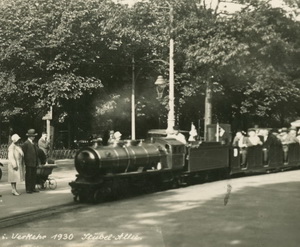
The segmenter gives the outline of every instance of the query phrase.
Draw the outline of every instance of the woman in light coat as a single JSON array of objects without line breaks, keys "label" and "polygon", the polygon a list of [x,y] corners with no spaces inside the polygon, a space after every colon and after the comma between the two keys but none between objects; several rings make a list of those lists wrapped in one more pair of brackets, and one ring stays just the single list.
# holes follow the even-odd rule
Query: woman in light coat
[{"label": "woman in light coat", "polygon": [[19,140],[21,139],[18,134],[14,134],[11,138],[12,142],[8,149],[8,162],[9,160],[8,167],[8,182],[10,182],[12,187],[12,194],[16,196],[20,195],[18,192],[16,187],[17,183],[24,181],[24,176],[25,178],[24,171],[24,154],[20,146],[19,145]]}]

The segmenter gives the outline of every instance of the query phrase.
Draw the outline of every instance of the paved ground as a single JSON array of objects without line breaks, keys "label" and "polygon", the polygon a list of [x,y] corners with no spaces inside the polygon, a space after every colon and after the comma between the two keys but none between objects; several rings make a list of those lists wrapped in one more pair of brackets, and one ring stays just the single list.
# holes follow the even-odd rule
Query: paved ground
[{"label": "paved ground", "polygon": [[[94,246],[108,247],[113,246],[132,247],[209,247],[238,246],[261,247],[298,247],[300,242],[300,170],[273,174],[245,177],[203,184],[136,197],[123,200],[96,205],[88,205],[78,210],[27,223],[17,227],[9,228],[0,231],[0,242],[2,247],[27,246],[60,246],[64,247],[75,246],[85,247]],[[43,240],[24,239],[28,234],[34,234],[44,236]],[[67,193],[63,193],[67,201],[72,199]],[[33,196],[38,198],[43,194]],[[13,207],[20,208],[20,204]]]},{"label": "paved ground", "polygon": [[9,183],[7,183],[7,160],[0,160],[0,162],[4,164],[4,168],[2,167],[3,172],[3,176],[0,182],[0,193],[3,197],[0,197],[0,219],[11,216],[29,212],[40,209],[47,208],[54,206],[73,202],[73,198],[68,183],[73,180],[74,180],[76,172],[73,165],[73,160],[60,160],[56,161],[58,168],[53,169],[51,177],[55,178],[58,187],[54,190],[47,189],[39,193],[27,194],[25,191],[25,184],[24,182],[17,185],[18,191],[22,194],[19,196],[13,196],[11,193],[11,187]]}]

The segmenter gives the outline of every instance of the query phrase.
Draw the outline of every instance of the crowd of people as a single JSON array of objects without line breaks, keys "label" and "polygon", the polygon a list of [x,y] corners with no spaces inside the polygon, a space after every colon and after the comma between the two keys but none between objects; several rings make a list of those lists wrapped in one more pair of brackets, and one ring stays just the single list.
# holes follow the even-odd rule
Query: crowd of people
[{"label": "crowd of people", "polygon": [[287,162],[288,148],[288,144],[295,143],[300,143],[300,131],[297,132],[297,129],[294,127],[288,128],[284,128],[279,129],[275,129],[261,128],[257,129],[253,128],[248,130],[247,134],[243,131],[237,131],[232,143],[233,147],[239,147],[242,159],[241,166],[243,166],[246,164],[247,152],[247,147],[261,145],[263,149],[265,162],[267,160],[267,154],[266,156],[267,151],[271,145],[281,144],[283,148],[284,153],[284,161]]},{"label": "crowd of people", "polygon": [[26,135],[27,139],[22,145],[20,142],[21,138],[18,134],[14,134],[10,137],[12,142],[8,149],[8,182],[11,183],[12,191],[12,195],[19,196],[20,194],[17,189],[17,184],[25,180],[25,185],[26,193],[30,194],[40,192],[35,187],[36,183],[37,167],[46,163],[50,146],[49,140],[47,137],[47,133],[43,132],[37,144],[34,141],[37,135],[38,135],[34,129],[29,129]]},{"label": "crowd of people", "polygon": [[[180,130],[179,126],[175,125],[172,130],[171,132],[167,133],[167,137],[169,138],[173,138],[183,143],[183,144],[187,144],[187,141],[185,136],[181,133],[180,134]],[[109,133],[109,137],[107,143],[107,145],[113,145],[120,142],[122,137],[122,134],[118,131],[110,130]],[[194,125],[192,125],[192,128],[190,132],[189,131],[190,136],[188,140],[189,142],[192,141],[196,141],[197,133],[196,129]]]},{"label": "crowd of people", "polygon": [[300,130],[297,134],[297,130],[294,126],[290,128],[272,129],[271,130],[266,128],[254,129],[256,128],[249,129],[247,134],[243,131],[237,131],[235,137],[233,141],[233,146],[237,146],[241,148],[246,147],[258,145],[262,145],[270,142],[270,140],[277,142],[281,142],[282,144],[299,143],[300,143]]}]

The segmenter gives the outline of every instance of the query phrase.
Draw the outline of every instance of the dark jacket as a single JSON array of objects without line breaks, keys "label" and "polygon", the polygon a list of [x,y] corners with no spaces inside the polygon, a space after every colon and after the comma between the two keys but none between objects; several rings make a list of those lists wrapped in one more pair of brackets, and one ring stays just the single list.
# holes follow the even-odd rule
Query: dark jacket
[{"label": "dark jacket", "polygon": [[279,139],[277,137],[270,133],[267,138],[266,140],[262,139],[263,143],[263,148],[267,148],[268,150],[271,146],[280,145],[281,145],[281,143]]},{"label": "dark jacket", "polygon": [[34,167],[38,166],[38,162],[37,147],[28,140],[26,140],[22,146],[22,149],[24,153],[24,157],[25,165],[30,167]]}]

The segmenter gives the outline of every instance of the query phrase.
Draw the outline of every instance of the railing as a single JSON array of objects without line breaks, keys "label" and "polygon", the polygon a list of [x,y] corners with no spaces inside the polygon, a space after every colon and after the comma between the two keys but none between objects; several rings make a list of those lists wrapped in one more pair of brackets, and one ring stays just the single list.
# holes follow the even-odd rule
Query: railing
[{"label": "railing", "polygon": [[74,150],[64,149],[61,149],[57,150],[53,150],[51,154],[49,155],[51,159],[57,160],[58,159],[72,159],[74,158],[77,151],[78,150],[72,149]]},{"label": "railing", "polygon": [[[50,153],[49,158],[52,159],[56,160],[57,159],[72,159],[74,158],[77,151],[76,149],[57,149],[55,150],[54,150]],[[8,157],[8,146],[7,144],[3,144],[1,145],[0,146],[0,159],[7,159]]]},{"label": "railing", "polygon": [[0,159],[7,159],[8,157],[8,145],[6,144],[1,144],[0,147]]}]

